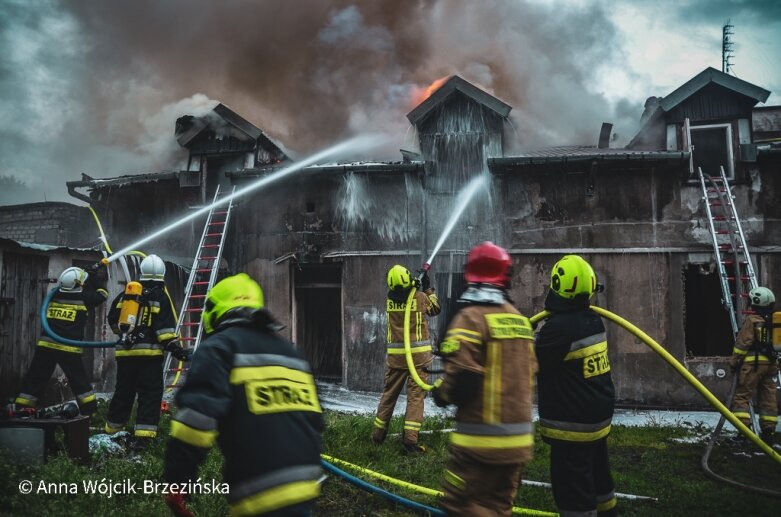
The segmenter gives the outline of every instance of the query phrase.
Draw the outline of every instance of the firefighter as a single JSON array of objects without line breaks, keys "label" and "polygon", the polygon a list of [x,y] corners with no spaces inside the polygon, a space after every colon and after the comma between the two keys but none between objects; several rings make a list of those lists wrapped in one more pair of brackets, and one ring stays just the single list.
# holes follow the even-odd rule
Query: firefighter
[{"label": "firefighter", "polygon": [[163,391],[163,353],[165,349],[180,359],[187,359],[187,354],[178,344],[175,332],[176,320],[173,307],[164,285],[165,265],[162,259],[156,255],[148,255],[140,264],[140,282],[142,291],[138,301],[139,307],[135,325],[130,332],[124,333],[120,327],[119,320],[126,294],[121,292],[112,302],[108,316],[108,322],[114,333],[122,337],[115,350],[117,370],[115,391],[110,403],[105,428],[106,433],[113,434],[123,429],[127,423],[137,395],[138,402],[132,447],[142,451],[156,437]]},{"label": "firefighter", "polygon": [[[60,344],[49,336],[42,332],[37,345],[32,362],[22,384],[21,391],[15,399],[15,405],[22,407],[36,407],[48,380],[58,364],[66,375],[72,391],[76,397],[80,412],[85,415],[91,415],[96,409],[96,397],[82,363],[82,347]],[[98,306],[106,301],[108,294],[101,284],[97,272],[91,275],[81,268],[69,267],[62,272],[58,280],[57,289],[51,300],[47,309],[47,324],[56,335],[67,339],[79,341],[83,340],[88,317],[88,311]]]},{"label": "firefighter", "polygon": [[384,388],[378,407],[372,430],[372,438],[375,444],[381,444],[386,438],[389,423],[399,395],[406,384],[407,401],[404,424],[403,445],[405,452],[413,454],[425,453],[426,448],[417,442],[423,420],[425,393],[410,376],[405,355],[404,332],[404,323],[407,300],[413,286],[419,289],[414,296],[410,310],[410,346],[414,365],[419,376],[425,383],[428,378],[427,370],[432,364],[432,344],[429,334],[428,317],[438,315],[441,309],[434,288],[431,287],[428,273],[424,271],[418,283],[407,268],[401,265],[395,265],[387,272],[387,283],[388,291],[386,303],[387,321],[387,355]]},{"label": "firefighter", "polygon": [[[207,337],[197,350],[188,377],[176,396],[178,410],[174,415],[164,461],[164,479],[170,483],[185,483],[196,480],[198,467],[216,441],[224,456],[224,481],[230,486],[229,501],[231,515],[308,515],[319,492],[321,437],[323,426],[322,412],[309,363],[298,354],[293,345],[276,334],[280,327],[265,309],[262,289],[252,278],[242,273],[222,280],[208,292],[202,319]],[[172,494],[165,500],[175,515],[188,515],[186,495]]]},{"label": "firefighter", "polygon": [[773,439],[778,420],[775,379],[778,374],[777,355],[773,348],[771,339],[773,310],[775,299],[773,292],[765,287],[757,287],[749,291],[750,304],[755,314],[748,314],[737,336],[729,366],[739,376],[731,411],[746,425],[750,427],[751,419],[749,411],[749,405],[756,391],[762,441],[772,446]]},{"label": "firefighter", "polygon": [[539,363],[538,384],[538,405],[540,433],[543,439],[551,448],[550,468],[554,499],[561,515],[617,515],[616,501],[609,463],[607,444],[615,403],[614,385],[611,377],[605,328],[601,318],[589,308],[589,300],[598,289],[597,278],[590,264],[579,255],[566,255],[552,267],[550,287],[545,302],[545,308],[551,315],[537,334],[535,350]]},{"label": "firefighter", "polygon": [[467,288],[458,300],[460,308],[454,317],[438,350],[444,361],[444,377],[431,392],[438,407],[453,404],[457,407],[455,432],[450,435],[450,457],[444,473],[442,507],[449,515],[481,516],[510,515],[517,490],[521,482],[523,467],[532,457],[533,447],[532,400],[536,362],[533,349],[533,332],[529,321],[510,302],[508,293],[511,277],[511,258],[504,249],[490,242],[485,242],[474,247],[468,255],[464,276]]}]

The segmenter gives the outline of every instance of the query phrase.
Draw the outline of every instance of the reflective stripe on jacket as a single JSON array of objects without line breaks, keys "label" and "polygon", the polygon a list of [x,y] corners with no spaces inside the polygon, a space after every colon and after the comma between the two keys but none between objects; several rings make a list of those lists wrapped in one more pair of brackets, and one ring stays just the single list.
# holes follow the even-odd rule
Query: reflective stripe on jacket
[{"label": "reflective stripe on jacket", "polygon": [[610,431],[615,399],[605,329],[602,319],[589,309],[587,302],[582,306],[576,306],[550,294],[546,300],[546,309],[554,311],[537,334],[535,349],[539,365],[538,382],[539,426],[542,437],[547,440],[560,440],[574,442],[589,442],[604,438]]},{"label": "reflective stripe on jacket", "polygon": [[309,362],[299,357],[292,345],[269,330],[246,324],[238,324],[220,330],[206,339],[195,354],[188,377],[175,398],[179,409],[172,418],[171,436],[178,453],[166,454],[165,475],[167,481],[178,482],[197,475],[197,464],[205,458],[205,451],[217,442],[224,457],[224,479],[230,486],[229,504],[233,515],[257,515],[311,500],[319,495],[322,412]]},{"label": "reflective stripe on jacket", "polygon": [[464,400],[457,402],[456,429],[450,436],[450,445],[480,462],[490,464],[504,464],[525,462],[531,459],[533,440],[532,409],[533,381],[537,366],[533,351],[532,332],[529,320],[508,303],[498,305],[469,305],[459,311],[452,320],[440,349],[445,357],[445,374],[439,390],[444,400],[452,402],[455,393],[464,390],[461,384],[473,379],[481,379],[467,389],[475,393]]}]

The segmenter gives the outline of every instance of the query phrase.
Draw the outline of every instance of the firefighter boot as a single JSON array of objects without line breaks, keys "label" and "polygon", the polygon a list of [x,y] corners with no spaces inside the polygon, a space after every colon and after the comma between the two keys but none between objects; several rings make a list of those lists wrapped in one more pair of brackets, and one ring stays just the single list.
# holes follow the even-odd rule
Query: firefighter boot
[{"label": "firefighter boot", "polygon": [[768,445],[768,446],[773,447],[774,441],[774,434],[775,436],[774,430],[770,429],[766,429],[761,431],[760,439]]},{"label": "firefighter boot", "polygon": [[404,443],[404,453],[410,455],[418,455],[425,454],[427,451],[426,447],[418,443],[413,444],[409,443]]}]

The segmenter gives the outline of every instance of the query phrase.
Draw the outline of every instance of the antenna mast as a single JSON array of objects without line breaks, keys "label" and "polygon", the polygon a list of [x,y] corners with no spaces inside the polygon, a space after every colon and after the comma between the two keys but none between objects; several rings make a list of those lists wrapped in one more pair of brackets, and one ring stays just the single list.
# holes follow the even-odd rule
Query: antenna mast
[{"label": "antenna mast", "polygon": [[729,19],[723,27],[722,50],[722,72],[728,74],[732,73],[732,68],[733,64],[730,60],[733,56],[733,43],[732,39],[734,27]]}]

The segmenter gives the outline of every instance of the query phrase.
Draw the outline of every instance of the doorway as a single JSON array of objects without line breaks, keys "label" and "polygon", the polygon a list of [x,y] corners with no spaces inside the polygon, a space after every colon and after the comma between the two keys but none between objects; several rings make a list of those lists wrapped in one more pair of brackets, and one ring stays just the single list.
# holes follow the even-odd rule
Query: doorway
[{"label": "doorway", "polygon": [[683,279],[685,306],[684,325],[686,352],[688,357],[714,357],[731,355],[734,341],[732,328],[728,314],[721,302],[723,297],[719,277],[718,270],[713,262],[708,264],[688,264],[684,266]]},{"label": "doorway", "polygon": [[311,367],[316,378],[321,381],[341,383],[343,378],[342,361],[342,268],[341,264],[299,264],[294,267],[295,336],[294,340]]}]

